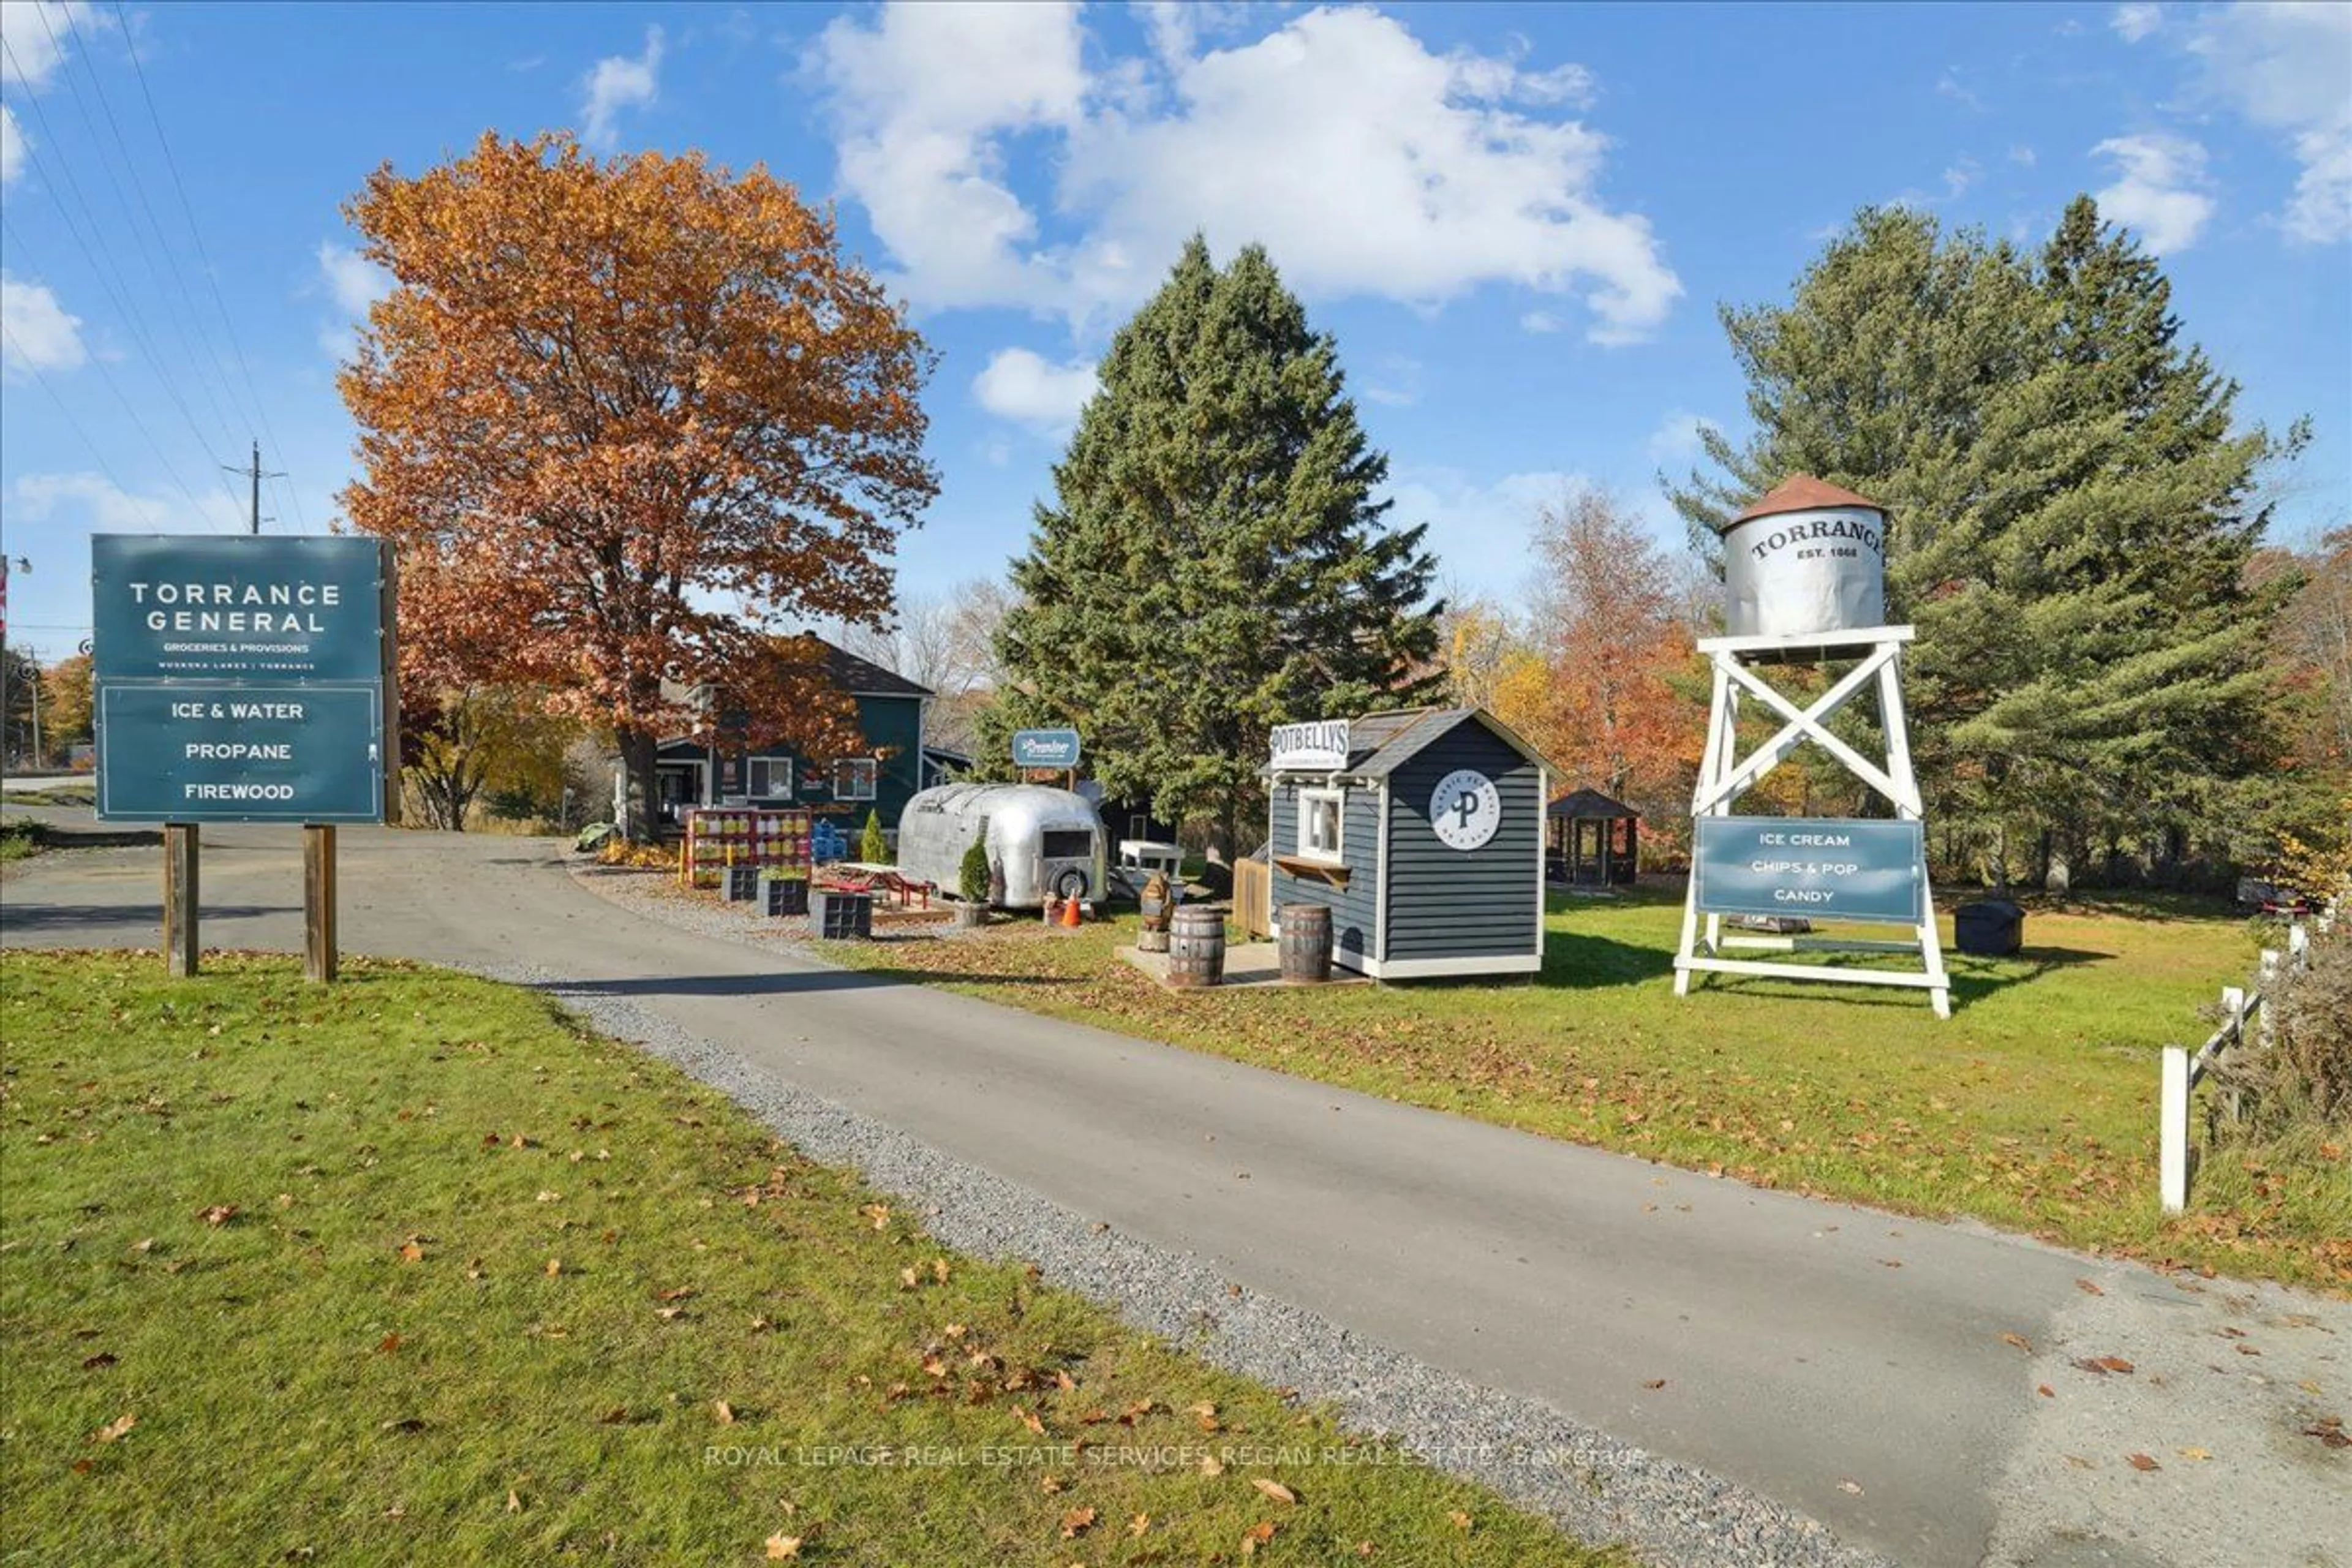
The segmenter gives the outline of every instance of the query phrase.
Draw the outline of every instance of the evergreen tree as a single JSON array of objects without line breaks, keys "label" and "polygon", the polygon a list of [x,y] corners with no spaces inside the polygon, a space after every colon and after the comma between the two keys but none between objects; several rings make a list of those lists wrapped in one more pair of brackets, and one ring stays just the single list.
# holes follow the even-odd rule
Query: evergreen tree
[{"label": "evergreen tree", "polygon": [[2258,466],[2300,442],[2233,428],[2234,386],[2181,338],[2159,268],[2080,197],[2038,258],[1968,232],[1944,236],[1931,216],[1906,209],[1866,209],[1800,279],[1790,303],[1722,313],[1748,386],[1756,435],[1741,448],[1711,433],[1706,448],[1722,474],[1694,477],[1673,494],[1696,541],[1787,472],[1808,471],[1883,500],[1893,513],[1888,565],[1889,617],[1920,627],[1906,662],[1917,755],[1934,809],[2038,831],[2056,878],[2089,846],[2185,820],[2263,764],[2261,647],[2277,596],[2249,591],[2243,568],[2267,518],[2252,500]]},{"label": "evergreen tree", "polygon": [[984,746],[1000,756],[1014,727],[1070,724],[1081,732],[1089,769],[1111,795],[1151,799],[1156,814],[1175,820],[1206,816],[1229,857],[1265,804],[1260,770],[1270,726],[1419,701],[1435,690],[1436,607],[1426,601],[1433,563],[1422,547],[1424,528],[1390,529],[1372,493],[1386,475],[1386,458],[1367,447],[1329,336],[1315,332],[1261,247],[1246,247],[1220,271],[1196,236],[1159,292],[1115,337],[1101,364],[1100,384],[1055,473],[1055,499],[1036,508],[1031,546],[1012,570],[1020,598],[997,633],[1004,697],[984,719]]}]

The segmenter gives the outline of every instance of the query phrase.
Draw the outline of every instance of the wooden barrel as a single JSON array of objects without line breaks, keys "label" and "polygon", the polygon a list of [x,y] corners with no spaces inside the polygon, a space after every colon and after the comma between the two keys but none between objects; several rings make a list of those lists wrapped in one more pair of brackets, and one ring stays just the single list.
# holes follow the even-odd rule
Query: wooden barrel
[{"label": "wooden barrel", "polygon": [[1321,983],[1329,980],[1333,942],[1331,912],[1328,906],[1313,904],[1285,904],[1279,909],[1279,970],[1286,982]]},{"label": "wooden barrel", "polygon": [[1172,916],[1169,936],[1168,982],[1173,986],[1190,988],[1212,986],[1222,983],[1225,949],[1224,920],[1221,912],[1202,907],[1180,907]]}]

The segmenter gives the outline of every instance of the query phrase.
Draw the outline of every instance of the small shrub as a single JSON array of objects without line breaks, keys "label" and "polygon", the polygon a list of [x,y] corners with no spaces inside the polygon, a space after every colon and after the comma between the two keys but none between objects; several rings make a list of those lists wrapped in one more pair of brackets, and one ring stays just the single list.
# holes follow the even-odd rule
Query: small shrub
[{"label": "small shrub", "polygon": [[2314,935],[2304,966],[2284,974],[2263,1008],[2271,1014],[2272,1045],[2266,1049],[2252,1042],[2224,1054],[2216,1070],[2224,1082],[2245,1092],[2251,1102],[2248,1119],[2261,1130],[2278,1131],[2299,1126],[2352,1124],[2352,931],[2340,927],[2333,932]]},{"label": "small shrub", "polygon": [[961,858],[959,869],[959,895],[965,901],[977,904],[988,901],[991,890],[991,869],[984,842],[975,841],[968,847]]},{"label": "small shrub", "polygon": [[890,858],[887,837],[878,817],[878,809],[870,809],[862,831],[859,848],[859,858],[862,862],[872,864],[881,864],[888,862]]}]

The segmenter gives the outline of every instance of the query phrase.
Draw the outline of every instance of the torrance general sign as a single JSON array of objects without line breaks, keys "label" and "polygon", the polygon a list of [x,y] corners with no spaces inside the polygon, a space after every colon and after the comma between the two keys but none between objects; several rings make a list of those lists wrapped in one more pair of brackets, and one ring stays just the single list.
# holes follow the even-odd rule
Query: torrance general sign
[{"label": "torrance general sign", "polygon": [[97,686],[99,816],[111,820],[184,821],[373,822],[385,817],[385,772],[394,760],[386,691],[390,646],[385,635],[390,582],[383,545],[368,539],[97,535],[93,540],[93,676]]}]

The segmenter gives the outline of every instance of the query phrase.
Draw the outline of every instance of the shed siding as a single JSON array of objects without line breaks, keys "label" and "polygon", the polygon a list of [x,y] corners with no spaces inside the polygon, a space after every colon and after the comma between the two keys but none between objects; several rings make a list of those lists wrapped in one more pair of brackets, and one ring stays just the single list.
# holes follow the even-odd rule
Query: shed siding
[{"label": "shed siding", "polygon": [[[1319,879],[1294,877],[1276,863],[1271,869],[1270,894],[1276,911],[1287,903],[1318,903],[1331,908],[1334,953],[1375,957],[1380,791],[1353,786],[1347,789],[1342,816],[1343,849],[1350,877],[1347,888],[1336,888]],[[1297,845],[1297,785],[1277,779],[1271,789],[1270,841],[1273,854],[1294,855]]]},{"label": "shed siding", "polygon": [[[1387,961],[1532,954],[1538,946],[1537,893],[1544,803],[1538,769],[1475,721],[1466,722],[1398,769],[1391,777],[1391,815],[1386,886],[1389,919]],[[1495,782],[1501,800],[1502,820],[1489,842],[1467,853],[1451,848],[1436,837],[1429,815],[1431,795],[1445,773],[1461,767],[1476,768]]]}]

